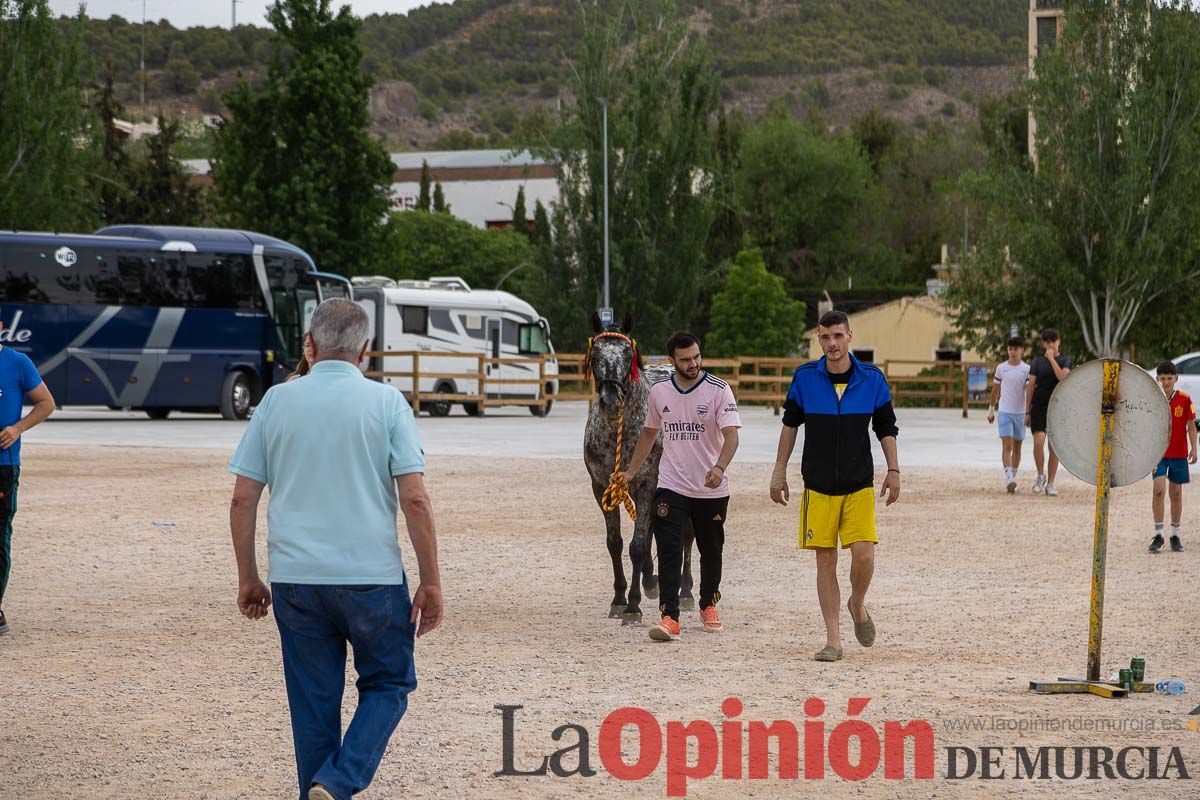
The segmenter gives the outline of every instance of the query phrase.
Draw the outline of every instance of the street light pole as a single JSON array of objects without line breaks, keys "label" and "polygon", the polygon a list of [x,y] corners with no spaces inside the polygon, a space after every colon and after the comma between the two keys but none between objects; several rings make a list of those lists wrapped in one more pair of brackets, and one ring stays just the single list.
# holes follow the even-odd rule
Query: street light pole
[{"label": "street light pole", "polygon": [[604,238],[603,247],[604,284],[604,307],[610,309],[609,268],[609,222],[608,199],[608,159],[607,136],[607,100],[602,98],[603,120],[603,169],[604,173],[603,186],[604,193],[603,200],[603,234]]}]

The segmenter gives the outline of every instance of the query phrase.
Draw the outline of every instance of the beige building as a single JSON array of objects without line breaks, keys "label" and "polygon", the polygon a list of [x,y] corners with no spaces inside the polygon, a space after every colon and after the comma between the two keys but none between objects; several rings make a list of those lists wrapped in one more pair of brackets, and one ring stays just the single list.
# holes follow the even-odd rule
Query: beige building
[{"label": "beige building", "polygon": [[[903,298],[848,315],[853,336],[852,351],[857,358],[882,366],[890,361],[886,372],[891,375],[916,375],[933,361],[941,359],[960,359],[964,361],[981,361],[980,355],[970,350],[960,350],[956,344],[952,321],[941,298],[922,295]],[[819,357],[821,351],[815,328],[805,332],[811,357]]]},{"label": "beige building", "polygon": [[[1028,76],[1033,77],[1035,62],[1039,53],[1044,49],[1053,48],[1061,31],[1064,16],[1062,0],[1029,0],[1028,45]],[[1028,149],[1032,158],[1036,161],[1035,141],[1036,121],[1030,112],[1028,128]]]}]

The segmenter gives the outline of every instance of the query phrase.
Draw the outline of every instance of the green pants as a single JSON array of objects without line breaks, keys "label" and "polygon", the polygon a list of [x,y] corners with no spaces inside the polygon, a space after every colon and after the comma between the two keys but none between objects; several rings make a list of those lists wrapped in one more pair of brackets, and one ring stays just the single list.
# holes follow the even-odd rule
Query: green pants
[{"label": "green pants", "polygon": [[8,583],[11,567],[11,554],[12,524],[17,508],[17,495],[19,483],[20,465],[16,466],[0,466],[0,610]]}]

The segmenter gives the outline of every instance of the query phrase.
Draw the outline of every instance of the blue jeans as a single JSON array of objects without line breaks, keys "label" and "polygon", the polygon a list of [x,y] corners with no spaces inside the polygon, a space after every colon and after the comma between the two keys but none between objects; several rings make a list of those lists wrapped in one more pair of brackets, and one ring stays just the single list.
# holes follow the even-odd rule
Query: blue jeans
[{"label": "blue jeans", "polygon": [[[338,800],[347,800],[367,787],[376,772],[390,738],[407,707],[409,693],[417,687],[413,657],[415,625],[410,622],[411,604],[407,585],[334,585],[272,584],[274,614],[280,633],[301,800],[306,800],[309,787],[319,782]],[[357,708],[343,738],[341,724],[347,641],[352,646],[359,696]]]}]

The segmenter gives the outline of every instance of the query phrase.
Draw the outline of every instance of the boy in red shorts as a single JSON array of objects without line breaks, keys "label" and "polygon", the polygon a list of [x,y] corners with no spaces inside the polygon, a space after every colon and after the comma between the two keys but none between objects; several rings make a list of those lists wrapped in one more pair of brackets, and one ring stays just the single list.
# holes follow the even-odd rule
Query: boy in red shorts
[{"label": "boy in red shorts", "polygon": [[1164,500],[1169,488],[1171,508],[1171,529],[1170,544],[1172,552],[1183,552],[1180,534],[1183,485],[1189,482],[1189,464],[1197,464],[1197,431],[1193,422],[1196,418],[1195,406],[1187,393],[1174,389],[1179,375],[1176,366],[1172,361],[1162,361],[1156,367],[1157,379],[1168,399],[1171,416],[1171,433],[1167,450],[1153,473],[1152,511],[1155,525],[1155,532],[1148,551],[1157,554],[1164,546]]}]

